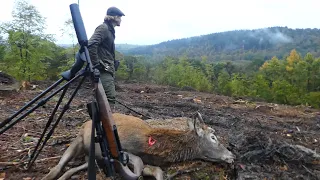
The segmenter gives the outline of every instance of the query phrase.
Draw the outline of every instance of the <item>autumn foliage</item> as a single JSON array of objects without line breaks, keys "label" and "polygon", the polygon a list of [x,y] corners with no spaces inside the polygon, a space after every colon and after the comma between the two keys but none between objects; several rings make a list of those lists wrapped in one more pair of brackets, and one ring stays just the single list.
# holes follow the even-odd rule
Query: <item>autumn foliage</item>
[{"label": "autumn foliage", "polygon": [[[146,76],[145,68],[140,67],[146,64],[141,61],[137,67],[132,67],[134,73],[137,68],[140,68],[139,74],[145,74],[138,76],[144,78],[134,78],[134,74],[130,76],[126,75],[127,79],[145,80],[147,76],[149,81],[179,87],[183,87],[188,86],[200,91],[213,92],[225,95],[239,97],[249,97],[270,102],[280,103],[294,105],[310,105],[314,107],[320,107],[320,59],[314,57],[309,52],[305,57],[301,57],[297,51],[293,49],[288,56],[282,59],[275,57],[264,62],[257,60],[245,65],[237,65],[231,62],[222,62],[216,63],[208,62],[204,56],[201,61],[189,59],[186,57],[177,58],[167,57],[164,61],[153,66],[149,70],[149,74]],[[123,68],[118,74],[126,74]]]}]

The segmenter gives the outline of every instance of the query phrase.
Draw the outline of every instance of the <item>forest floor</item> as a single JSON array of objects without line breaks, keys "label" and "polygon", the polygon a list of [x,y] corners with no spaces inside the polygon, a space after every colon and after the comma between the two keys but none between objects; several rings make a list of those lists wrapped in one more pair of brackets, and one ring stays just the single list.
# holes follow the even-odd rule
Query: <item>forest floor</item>
[{"label": "forest floor", "polygon": [[[183,121],[169,121],[163,120],[180,117],[191,117],[197,110],[201,113],[205,122],[215,129],[219,140],[225,144],[237,157],[235,163],[231,165],[198,161],[174,164],[169,167],[163,167],[166,173],[170,174],[182,169],[189,169],[191,172],[176,176],[176,179],[296,179],[320,179],[320,156],[319,152],[320,142],[320,111],[309,107],[280,105],[254,101],[247,99],[239,99],[213,94],[198,92],[188,88],[179,89],[173,87],[139,83],[128,83],[118,82],[117,87],[117,95],[118,101],[135,110],[155,120],[147,120],[151,125],[171,128],[186,125]],[[25,164],[34,148],[57,101],[60,96],[55,96],[43,106],[36,110],[0,136],[0,179],[10,179],[23,180],[40,179],[53,167],[57,164],[61,156],[78,132],[80,126],[88,119],[86,104],[92,91],[88,83],[85,83],[77,94],[70,107],[61,120],[51,138],[45,146],[30,170],[25,170]],[[51,82],[35,82],[34,89],[15,92],[0,91],[0,122],[7,118],[53,83]],[[140,116],[118,103],[115,111]],[[71,179],[87,179],[86,170],[74,176]],[[84,158],[76,160],[69,164],[67,168],[81,164]],[[98,171],[98,179],[104,179],[102,173]],[[68,98],[73,91],[68,91],[67,96]],[[75,85],[70,88],[75,89]],[[63,103],[67,102],[66,98]]]}]

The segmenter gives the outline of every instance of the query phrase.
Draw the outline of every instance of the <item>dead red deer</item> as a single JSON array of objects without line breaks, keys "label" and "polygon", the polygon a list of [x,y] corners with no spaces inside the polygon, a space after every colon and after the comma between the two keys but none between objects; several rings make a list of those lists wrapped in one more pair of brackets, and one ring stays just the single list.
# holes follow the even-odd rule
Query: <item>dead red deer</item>
[{"label": "dead red deer", "polygon": [[[220,143],[214,134],[214,130],[206,125],[205,125],[199,112],[193,119],[188,120],[188,124],[189,130],[180,130],[153,128],[141,119],[136,117],[117,113],[114,113],[113,115],[118,131],[121,143],[124,150],[129,153],[130,162],[128,163],[134,165],[134,172],[139,174],[140,171],[143,176],[153,176],[158,180],[163,179],[163,172],[159,166],[165,165],[171,163],[194,160],[198,159],[213,162],[223,162],[232,163],[235,157],[231,152]],[[63,155],[58,165],[52,169],[43,179],[55,179],[62,171],[65,165],[73,158],[82,153],[85,153],[88,157],[89,151],[92,122],[88,120],[84,125],[77,137]],[[66,179],[76,172],[87,168],[88,163],[85,164],[67,171],[60,179]],[[100,147],[96,143],[96,151],[100,151]],[[101,158],[101,152],[98,153],[96,158]],[[143,167],[143,163],[148,165]]]}]

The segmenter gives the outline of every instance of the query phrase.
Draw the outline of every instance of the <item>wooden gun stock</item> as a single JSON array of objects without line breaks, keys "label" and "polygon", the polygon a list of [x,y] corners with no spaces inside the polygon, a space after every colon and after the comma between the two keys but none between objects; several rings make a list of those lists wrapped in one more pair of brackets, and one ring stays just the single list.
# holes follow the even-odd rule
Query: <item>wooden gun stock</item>
[{"label": "wooden gun stock", "polygon": [[103,87],[100,79],[99,82],[95,84],[95,92],[100,114],[99,114],[101,122],[102,122],[103,128],[106,134],[111,154],[114,158],[118,159],[120,155],[119,154],[119,149],[116,138],[116,134],[114,133],[116,129],[115,122],[112,115],[112,112]]}]

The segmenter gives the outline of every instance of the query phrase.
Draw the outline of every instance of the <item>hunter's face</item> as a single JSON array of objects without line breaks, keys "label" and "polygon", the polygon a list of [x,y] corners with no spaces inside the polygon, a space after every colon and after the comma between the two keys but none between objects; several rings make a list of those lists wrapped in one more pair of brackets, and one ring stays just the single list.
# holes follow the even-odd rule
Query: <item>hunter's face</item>
[{"label": "hunter's face", "polygon": [[121,22],[121,16],[118,16],[115,18],[116,26],[120,26]]}]

